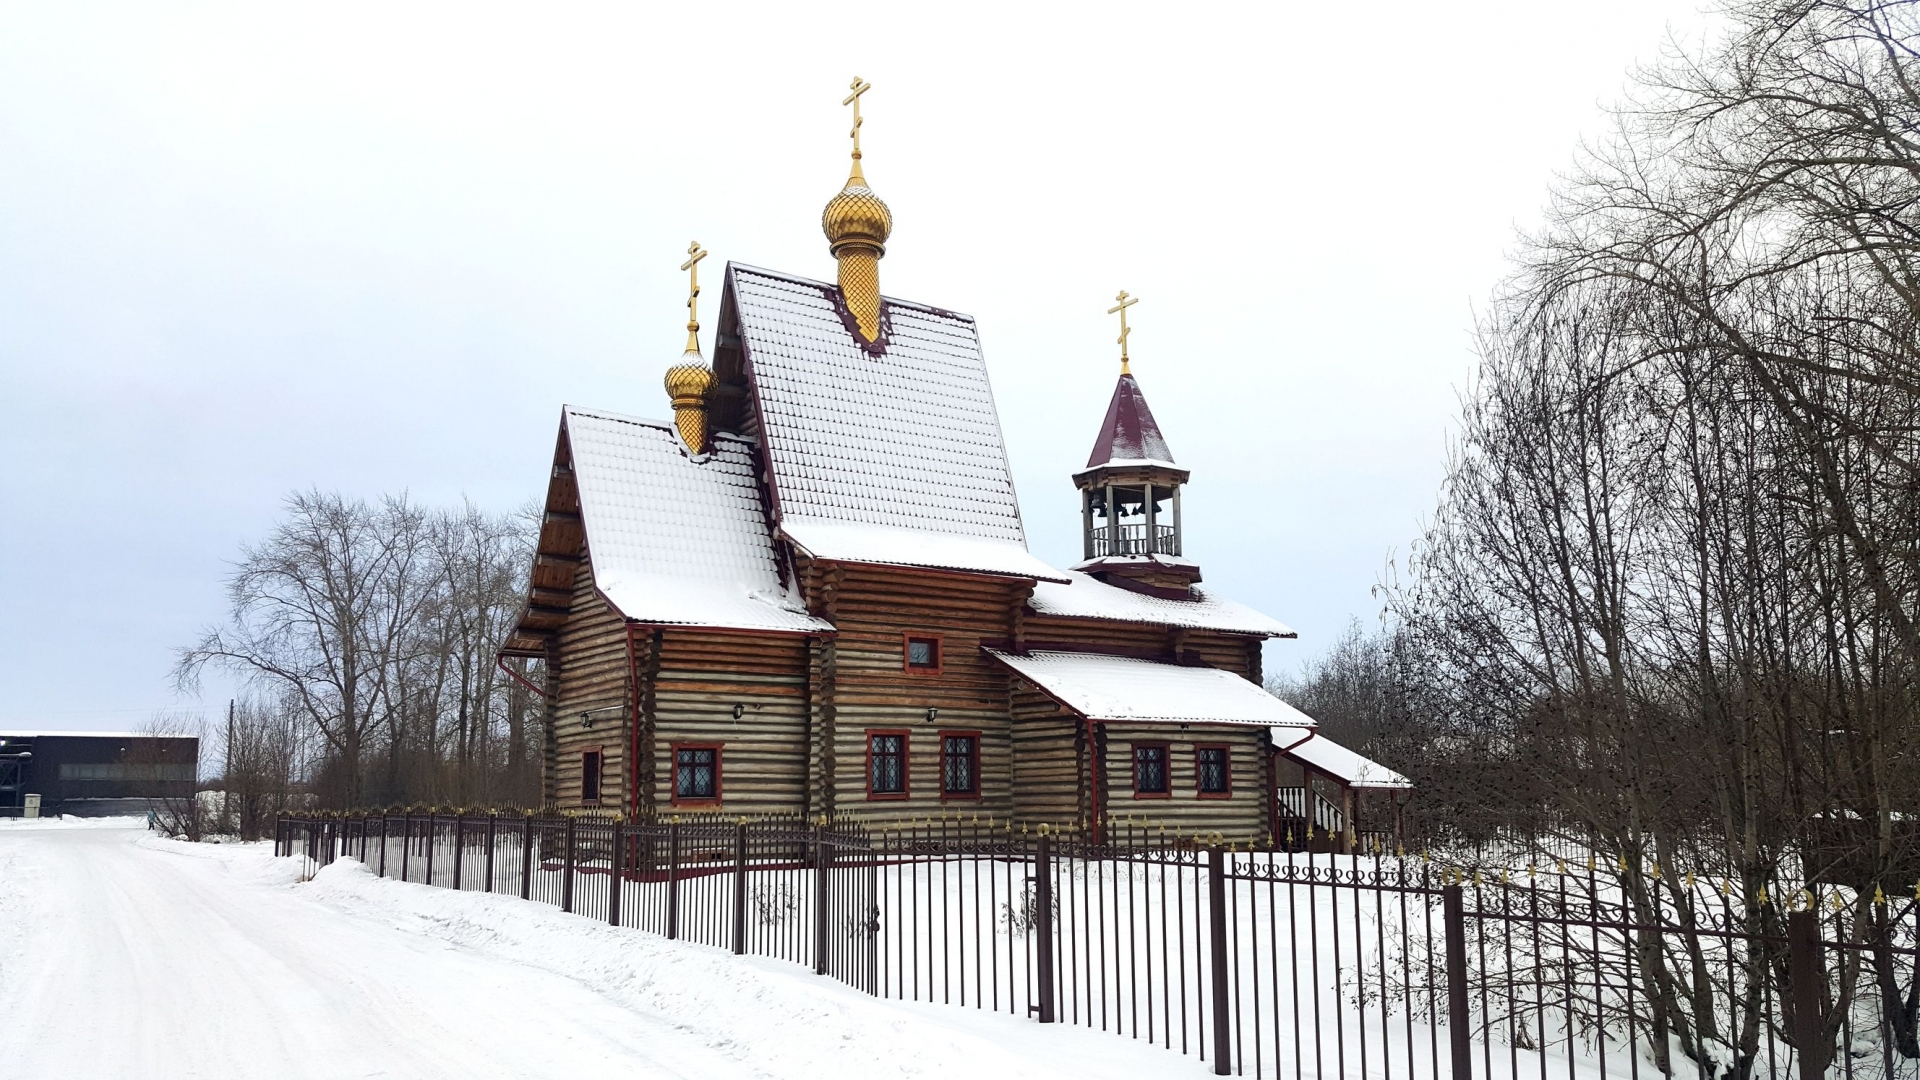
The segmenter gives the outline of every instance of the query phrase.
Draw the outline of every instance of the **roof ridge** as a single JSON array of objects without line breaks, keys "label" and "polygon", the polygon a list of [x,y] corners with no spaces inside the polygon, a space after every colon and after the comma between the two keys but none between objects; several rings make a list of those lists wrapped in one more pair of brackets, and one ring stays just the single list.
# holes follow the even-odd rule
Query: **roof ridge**
[{"label": "roof ridge", "polygon": [[[817,287],[837,293],[839,288],[835,283],[730,260],[727,265],[730,271],[738,270],[768,278]],[[883,294],[882,299],[886,304],[918,310],[933,315],[976,324],[977,320],[971,315],[924,302],[910,300]]]},{"label": "roof ridge", "polygon": [[[654,428],[673,433],[678,430],[672,420],[663,420],[620,413],[604,409],[567,405],[563,405],[563,414],[570,416],[575,415]],[[726,439],[754,446],[753,441],[734,433],[724,432],[712,432],[711,437],[717,440]]]}]

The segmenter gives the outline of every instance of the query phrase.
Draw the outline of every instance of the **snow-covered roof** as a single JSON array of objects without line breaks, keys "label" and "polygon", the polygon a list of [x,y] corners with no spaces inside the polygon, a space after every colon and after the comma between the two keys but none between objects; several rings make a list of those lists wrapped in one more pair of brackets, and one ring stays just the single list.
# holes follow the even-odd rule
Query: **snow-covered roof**
[{"label": "snow-covered roof", "polygon": [[562,418],[569,442],[596,587],[625,618],[646,623],[797,632],[833,630],[831,623],[809,616],[797,594],[782,585],[747,441],[720,434],[703,462],[692,461],[670,423],[568,407]]},{"label": "snow-covered roof", "polygon": [[1036,586],[1028,605],[1038,614],[1077,618],[1102,619],[1278,637],[1296,637],[1295,632],[1282,623],[1244,605],[1209,595],[1197,585],[1191,589],[1191,599],[1172,599],[1148,595],[1107,584],[1084,573],[1065,570],[1066,583],[1042,582]]},{"label": "snow-covered roof", "polygon": [[828,283],[730,263],[727,281],[764,438],[779,523],[831,522],[992,541],[1024,547],[1025,539],[996,409],[974,321],[965,315],[887,298],[882,325],[884,348],[872,353],[855,338]]},{"label": "snow-covered roof", "polygon": [[1123,373],[1119,377],[1100,431],[1087,463],[1089,469],[1107,464],[1130,464],[1151,462],[1172,467],[1172,455],[1133,375]]},{"label": "snow-covered roof", "polygon": [[1090,719],[1108,721],[1179,723],[1220,723],[1270,726],[1281,746],[1307,735],[1314,721],[1252,682],[1225,670],[1098,654],[1038,651],[1022,655],[987,648],[987,652],[1066,707]]},{"label": "snow-covered roof", "polygon": [[1068,576],[1031,555],[1022,543],[885,526],[788,516],[780,524],[780,531],[802,550],[813,557],[843,562],[934,568],[1029,577],[1044,582],[1064,582]]},{"label": "snow-covered roof", "polygon": [[1275,746],[1283,749],[1286,755],[1351,787],[1404,789],[1414,787],[1407,778],[1366,757],[1316,733],[1298,745],[1289,747],[1277,729],[1274,734]]},{"label": "snow-covered roof", "polygon": [[157,738],[170,739],[199,738],[195,735],[182,733],[86,730],[0,730],[0,740],[15,739],[63,737],[71,738],[138,739]]}]

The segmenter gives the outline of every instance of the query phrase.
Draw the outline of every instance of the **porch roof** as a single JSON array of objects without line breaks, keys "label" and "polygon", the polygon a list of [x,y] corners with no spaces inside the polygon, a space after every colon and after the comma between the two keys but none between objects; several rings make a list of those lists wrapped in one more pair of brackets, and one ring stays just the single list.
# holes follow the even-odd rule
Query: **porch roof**
[{"label": "porch roof", "polygon": [[1315,732],[1303,742],[1294,745],[1282,740],[1283,731],[1275,729],[1273,742],[1287,758],[1332,778],[1349,787],[1372,789],[1410,789],[1414,786],[1407,778],[1388,768]]},{"label": "porch roof", "polygon": [[1229,671],[1102,654],[1038,651],[1023,655],[986,648],[987,653],[1069,709],[1092,720],[1155,723],[1200,723],[1269,726],[1282,746],[1308,736],[1314,721],[1252,682]]}]

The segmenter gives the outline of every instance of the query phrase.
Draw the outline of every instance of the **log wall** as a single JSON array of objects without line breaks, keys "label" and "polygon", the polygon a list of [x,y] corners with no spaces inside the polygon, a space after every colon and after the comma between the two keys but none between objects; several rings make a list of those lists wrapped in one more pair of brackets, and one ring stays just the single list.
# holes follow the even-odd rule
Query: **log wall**
[{"label": "log wall", "polygon": [[[576,570],[569,614],[555,640],[555,695],[551,702],[549,730],[552,749],[553,802],[562,807],[594,806],[612,809],[622,808],[627,790],[626,769],[631,693],[625,623],[594,590],[590,558],[583,561]],[[594,748],[602,751],[601,798],[595,803],[583,803],[581,796],[581,754]],[[590,726],[582,721],[587,712],[594,712]]]},{"label": "log wall", "polygon": [[1012,693],[1012,726],[1014,802],[1013,818],[1021,824],[1063,826],[1084,820],[1088,812],[1084,782],[1084,721],[1017,678]]},{"label": "log wall", "polygon": [[[1016,619],[1030,588],[1025,582],[985,576],[815,563],[802,567],[811,609],[834,622],[839,634],[817,655],[811,683],[818,697],[814,712],[814,810],[884,821],[956,811],[1004,818],[1012,811],[1012,753],[1009,675],[980,651],[982,641],[1003,642],[1014,636]],[[908,731],[908,796],[869,798],[866,770],[869,731]],[[974,732],[980,736],[979,796],[943,798],[940,753],[942,732]],[[907,635],[939,637],[941,661],[938,673],[911,671],[904,666]]]},{"label": "log wall", "polygon": [[[670,628],[660,631],[660,656],[651,717],[652,775],[647,793],[657,811],[686,810],[744,815],[803,813],[807,809],[809,638],[803,635],[753,635],[720,631]],[[720,802],[691,805],[675,800],[674,746],[685,743],[721,746]],[[732,715],[737,704],[742,716]]]},{"label": "log wall", "polygon": [[[1217,832],[1230,841],[1264,841],[1270,828],[1266,810],[1270,797],[1263,788],[1268,778],[1269,742],[1265,728],[1242,725],[1195,726],[1184,729],[1175,724],[1097,724],[1104,744],[1105,812],[1116,817],[1132,817],[1190,840],[1197,831],[1206,839]],[[1136,797],[1133,788],[1133,745],[1136,741],[1167,743],[1171,793],[1164,797]],[[1231,795],[1226,799],[1198,796],[1196,750],[1199,745],[1226,745],[1229,750]]]}]

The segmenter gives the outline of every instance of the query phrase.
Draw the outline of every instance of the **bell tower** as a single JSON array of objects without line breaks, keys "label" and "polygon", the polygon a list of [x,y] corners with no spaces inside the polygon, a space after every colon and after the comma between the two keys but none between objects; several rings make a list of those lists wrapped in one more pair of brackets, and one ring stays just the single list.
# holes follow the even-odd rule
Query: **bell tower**
[{"label": "bell tower", "polygon": [[1122,290],[1108,313],[1121,316],[1121,372],[1086,468],[1072,475],[1081,496],[1083,519],[1083,561],[1074,567],[1112,585],[1167,598],[1184,599],[1190,596],[1190,586],[1202,579],[1198,565],[1183,556],[1180,490],[1191,474],[1174,463],[1172,454],[1131,371],[1128,350],[1127,309],[1139,301]]}]

